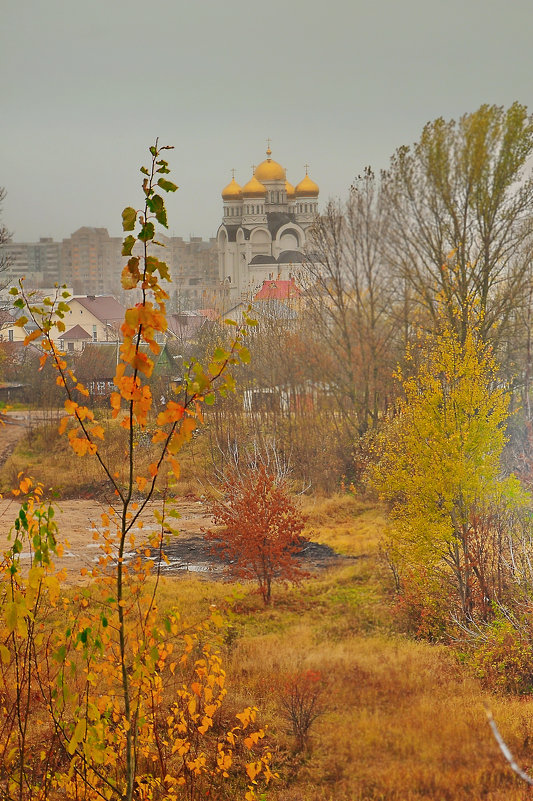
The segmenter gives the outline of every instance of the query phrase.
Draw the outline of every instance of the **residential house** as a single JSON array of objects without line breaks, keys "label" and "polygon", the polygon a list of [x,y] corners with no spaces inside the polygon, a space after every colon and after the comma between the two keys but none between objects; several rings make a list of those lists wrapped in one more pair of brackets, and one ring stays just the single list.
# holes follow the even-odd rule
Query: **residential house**
[{"label": "residential house", "polygon": [[60,349],[69,353],[77,353],[82,351],[87,343],[93,341],[92,335],[79,325],[75,325],[74,327],[62,333],[59,343]]},{"label": "residential house", "polygon": [[25,339],[27,332],[23,327],[16,324],[16,317],[5,309],[0,309],[0,342],[21,342]]},{"label": "residential house", "polygon": [[[117,342],[120,338],[120,327],[124,319],[126,308],[112,296],[108,295],[89,295],[85,296],[75,296],[67,300],[69,310],[63,319],[66,328],[65,332],[58,332],[55,328],[52,333],[54,337],[62,340],[66,343],[70,341],[75,343],[80,341],[105,342]],[[73,338],[72,331],[78,327],[82,330],[76,330]],[[71,340],[68,339],[67,334],[71,334]],[[88,336],[88,340],[84,338],[84,334]],[[74,346],[71,350],[77,350]]]}]

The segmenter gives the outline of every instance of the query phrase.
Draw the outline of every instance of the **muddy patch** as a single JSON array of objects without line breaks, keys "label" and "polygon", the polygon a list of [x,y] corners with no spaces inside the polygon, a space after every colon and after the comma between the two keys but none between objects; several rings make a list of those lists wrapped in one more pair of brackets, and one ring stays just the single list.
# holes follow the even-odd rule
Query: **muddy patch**
[{"label": "muddy patch", "polygon": [[[206,575],[216,578],[224,576],[231,564],[214,551],[210,545],[204,541],[200,535],[186,538],[179,537],[164,546],[164,551],[169,563],[162,563],[160,572],[170,575],[184,574],[188,572]],[[338,563],[345,559],[328,546],[313,542],[305,542],[297,555],[304,569],[312,573]],[[154,552],[153,557],[158,556]]]}]

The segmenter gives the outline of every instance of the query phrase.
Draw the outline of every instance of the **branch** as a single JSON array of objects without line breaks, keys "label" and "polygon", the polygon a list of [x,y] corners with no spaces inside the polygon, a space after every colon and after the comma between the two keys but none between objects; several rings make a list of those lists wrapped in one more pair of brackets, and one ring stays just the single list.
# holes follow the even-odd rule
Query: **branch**
[{"label": "branch", "polygon": [[500,733],[489,708],[485,706],[486,715],[494,737],[503,755],[509,764],[512,770],[525,782],[529,785],[533,787],[533,778],[532,778],[518,766],[512,754]]}]

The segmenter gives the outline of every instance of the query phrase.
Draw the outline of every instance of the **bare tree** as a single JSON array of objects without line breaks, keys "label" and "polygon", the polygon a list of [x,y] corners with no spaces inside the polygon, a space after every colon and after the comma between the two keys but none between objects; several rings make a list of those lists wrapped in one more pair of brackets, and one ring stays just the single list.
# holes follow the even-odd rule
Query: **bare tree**
[{"label": "bare tree", "polygon": [[391,374],[395,365],[394,346],[396,326],[393,314],[393,290],[391,276],[383,259],[382,246],[388,235],[389,220],[387,207],[380,183],[368,168],[354,183],[347,202],[330,202],[311,230],[307,266],[309,285],[307,292],[313,332],[320,338],[325,350],[324,379],[335,392],[339,409],[353,432],[361,434],[375,425],[388,402],[391,390]]},{"label": "bare tree", "polygon": [[[0,253],[0,289],[8,283],[4,279],[9,266],[9,257],[1,248]],[[10,240],[11,234],[6,227],[0,223],[0,248]],[[6,189],[0,186],[0,213],[1,211],[2,204],[7,194]]]},{"label": "bare tree", "polygon": [[412,146],[399,148],[392,158],[390,168],[383,176],[390,214],[387,242],[389,259],[415,301],[436,321],[440,303],[444,306],[449,321],[464,340],[468,326],[475,322],[485,340],[501,342],[516,305],[524,302],[533,242],[532,232],[533,178],[525,175],[526,162],[533,153],[533,120],[522,105],[515,103],[508,109],[484,105],[472,114],[465,114],[459,121],[438,119],[426,125],[418,142]]}]

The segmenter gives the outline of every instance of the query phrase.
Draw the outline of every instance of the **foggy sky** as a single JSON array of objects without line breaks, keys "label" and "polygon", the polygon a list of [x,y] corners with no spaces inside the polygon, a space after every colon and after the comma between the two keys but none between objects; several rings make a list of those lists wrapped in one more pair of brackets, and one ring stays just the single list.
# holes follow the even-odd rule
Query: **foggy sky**
[{"label": "foggy sky", "polygon": [[170,155],[171,179],[181,186],[168,203],[170,235],[214,236],[222,215],[221,189],[230,181],[232,166],[241,185],[251,178],[251,166],[263,160],[267,137],[271,137],[273,157],[286,167],[289,180],[295,185],[304,176],[304,163],[320,188],[321,205],[331,196],[344,196],[353,178],[369,164],[380,170],[398,146],[416,141],[424,123],[438,116],[457,117],[488,102],[506,106],[517,100],[533,108],[532,0],[330,0],[320,3],[315,0],[162,0],[146,3],[139,0],[5,0],[0,20],[0,185],[7,189],[1,220],[13,233],[14,241],[33,241],[42,236],[65,238],[82,225],[102,227],[119,236],[122,207],[141,205],[139,168],[156,136],[176,148]]}]

